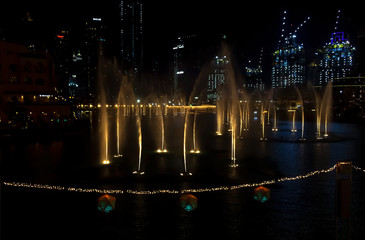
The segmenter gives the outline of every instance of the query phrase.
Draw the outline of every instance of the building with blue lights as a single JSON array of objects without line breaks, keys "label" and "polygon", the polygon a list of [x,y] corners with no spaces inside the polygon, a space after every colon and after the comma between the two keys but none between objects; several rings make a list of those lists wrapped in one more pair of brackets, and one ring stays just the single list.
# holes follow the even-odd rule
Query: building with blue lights
[{"label": "building with blue lights", "polygon": [[296,42],[296,35],[293,35],[287,38],[285,42],[281,44],[273,54],[274,57],[272,69],[272,88],[285,88],[292,85],[304,83],[305,73],[305,57],[303,45]]},{"label": "building with blue lights", "polygon": [[351,45],[349,41],[344,37],[344,32],[333,32],[331,36],[330,42],[325,45],[322,49],[318,50],[318,55],[320,59],[319,64],[320,71],[319,72],[319,80],[318,84],[321,85],[325,84],[330,81],[335,82],[342,79],[350,76],[353,70],[354,65],[353,60],[355,52],[355,47]]},{"label": "building with blue lights", "polygon": [[272,84],[272,88],[285,88],[297,84],[302,84],[305,79],[305,59],[305,53],[303,43],[297,43],[297,32],[306,24],[310,17],[306,18],[295,30],[285,35],[286,17],[286,11],[284,11],[284,14],[281,33],[281,37],[278,43],[276,51],[273,53],[272,78],[271,80]]}]

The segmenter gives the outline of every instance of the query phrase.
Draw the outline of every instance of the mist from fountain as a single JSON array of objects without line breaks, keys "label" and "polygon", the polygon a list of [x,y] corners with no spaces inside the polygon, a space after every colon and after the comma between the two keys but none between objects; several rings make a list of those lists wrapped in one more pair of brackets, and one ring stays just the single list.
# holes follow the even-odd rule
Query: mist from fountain
[{"label": "mist from fountain", "polygon": [[193,128],[193,149],[189,152],[192,153],[196,154],[200,153],[200,151],[197,146],[196,131],[196,123],[197,113],[197,109],[195,109],[194,112]]},{"label": "mist from fountain", "polygon": [[[332,82],[328,82],[325,88],[324,87],[324,92],[322,98],[321,97],[315,90],[312,84],[309,84],[309,88],[313,93],[315,97],[316,101],[316,134],[316,138],[319,139],[323,139],[323,137],[328,137],[328,120],[330,116],[332,103]],[[324,128],[324,132],[322,137],[322,127]],[[324,122],[323,124],[321,123]]]},{"label": "mist from fountain", "polygon": [[299,98],[301,110],[301,136],[300,140],[305,140],[304,138],[305,122],[304,105],[304,103],[302,95],[299,90],[298,87],[295,86],[295,88]]},{"label": "mist from fountain", "polygon": [[99,134],[101,142],[100,145],[100,163],[104,165],[107,165],[111,163],[109,153],[109,133],[108,118],[108,114],[106,104],[106,98],[105,91],[106,93],[105,85],[105,81],[107,81],[107,78],[105,64],[105,60],[102,58],[100,58],[98,63],[97,82],[98,86],[100,90],[99,96],[101,105],[99,113]]},{"label": "mist from fountain", "polygon": [[321,109],[321,113],[323,110],[325,114],[324,119],[324,137],[328,137],[329,136],[328,131],[328,119],[330,114],[332,103],[332,82],[329,82],[326,87],[325,90],[322,100]]}]

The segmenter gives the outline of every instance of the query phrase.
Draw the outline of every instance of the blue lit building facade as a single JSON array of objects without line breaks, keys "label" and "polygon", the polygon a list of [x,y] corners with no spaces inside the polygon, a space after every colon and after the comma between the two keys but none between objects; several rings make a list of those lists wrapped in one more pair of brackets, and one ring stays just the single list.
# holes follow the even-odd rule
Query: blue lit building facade
[{"label": "blue lit building facade", "polygon": [[335,82],[339,80],[350,76],[352,72],[354,64],[353,59],[355,52],[355,47],[351,45],[349,41],[344,38],[344,32],[336,32],[331,34],[331,38],[330,42],[326,44],[323,48],[318,51],[318,54],[320,58],[319,67],[320,67],[319,80],[319,85],[323,85],[330,81]]},{"label": "blue lit building facade", "polygon": [[303,44],[296,43],[296,35],[292,35],[283,43],[281,44],[273,54],[274,59],[272,69],[272,88],[285,88],[292,85],[299,84],[303,83],[305,78],[305,54]]}]

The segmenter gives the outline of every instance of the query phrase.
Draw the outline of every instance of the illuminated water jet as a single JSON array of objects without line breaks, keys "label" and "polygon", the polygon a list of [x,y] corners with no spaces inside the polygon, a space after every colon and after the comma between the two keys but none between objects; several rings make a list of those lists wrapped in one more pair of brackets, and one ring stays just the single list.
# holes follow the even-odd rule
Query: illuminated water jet
[{"label": "illuminated water jet", "polygon": [[190,114],[185,114],[184,130],[183,143],[183,158],[184,172],[179,174],[182,176],[191,175],[193,175],[192,174],[188,172],[187,165],[187,160],[186,149],[187,133],[187,129],[188,115]]},{"label": "illuminated water jet", "polygon": [[142,175],[145,173],[142,171],[141,170],[142,152],[142,138],[141,121],[139,114],[137,117],[136,115],[136,120],[138,132],[138,145],[139,149],[138,158],[138,166],[137,171],[134,171],[133,174],[137,174]]},{"label": "illuminated water jet", "polygon": [[274,103],[273,106],[273,111],[274,119],[272,131],[275,132],[279,131],[278,130],[277,125],[277,118],[276,107]]},{"label": "illuminated water jet", "polygon": [[265,136],[265,113],[267,113],[267,111],[264,111],[264,105],[262,102],[261,107],[261,115],[260,113],[261,126],[262,138],[261,136],[260,140],[265,141],[268,139]]},{"label": "illuminated water jet", "polygon": [[224,115],[224,109],[223,100],[218,97],[219,99],[217,100],[216,105],[216,128],[217,126],[216,133],[219,136],[223,135],[222,134],[222,127]]},{"label": "illuminated water jet", "polygon": [[196,141],[196,123],[197,111],[195,108],[194,114],[193,129],[193,148],[190,152],[190,153],[195,154],[199,154],[200,152],[200,150],[198,150],[196,144],[197,146]]},{"label": "illuminated water jet", "polygon": [[293,113],[292,118],[292,127],[291,132],[297,132],[297,129],[295,127],[295,122],[296,110],[294,109],[290,109],[292,110],[288,110],[288,112],[292,112]]},{"label": "illuminated water jet", "polygon": [[166,146],[165,141],[165,137],[164,120],[164,115],[162,113],[163,113],[162,109],[162,105],[159,105],[160,110],[161,108],[161,114],[158,116],[160,116],[161,136],[161,146],[157,151],[157,153],[167,153],[167,150],[165,144]]}]

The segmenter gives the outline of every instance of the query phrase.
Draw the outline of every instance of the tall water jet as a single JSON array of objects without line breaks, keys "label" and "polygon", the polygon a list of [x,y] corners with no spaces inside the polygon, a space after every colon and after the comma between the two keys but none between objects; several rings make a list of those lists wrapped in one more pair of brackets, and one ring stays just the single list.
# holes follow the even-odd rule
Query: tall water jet
[{"label": "tall water jet", "polygon": [[324,94],[322,100],[321,109],[321,113],[323,110],[325,114],[324,119],[324,137],[328,137],[328,120],[331,109],[332,97],[332,82],[328,82],[327,86],[326,86]]},{"label": "tall water jet", "polygon": [[159,153],[165,153],[167,152],[165,139],[165,135],[164,120],[164,116],[162,108],[162,105],[159,105],[161,110],[161,114],[159,116],[160,120],[161,132],[161,143],[160,141],[161,145],[160,148],[156,151]]},{"label": "tall water jet", "polygon": [[230,120],[231,130],[231,162],[229,166],[232,167],[238,167],[238,165],[236,162],[236,138],[237,124],[236,107],[232,106],[231,109],[231,116],[232,116]]},{"label": "tall water jet", "polygon": [[137,171],[134,171],[133,174],[136,174],[143,175],[144,173],[145,172],[141,171],[142,153],[142,135],[141,122],[140,115],[139,115],[137,116],[136,117],[136,122],[138,133],[138,164]]},{"label": "tall water jet", "polygon": [[[183,158],[184,172],[179,174],[182,176],[188,175],[192,175],[192,173],[188,172],[187,163],[186,147],[187,137],[187,126],[188,118],[189,114],[187,112],[185,115],[184,129],[183,140]],[[188,109],[187,111],[189,111]]]},{"label": "tall water jet", "polygon": [[99,128],[100,150],[100,160],[101,164],[106,165],[110,164],[111,162],[109,158],[109,136],[108,131],[109,133],[108,118],[108,112],[105,92],[106,90],[104,84],[105,81],[107,81],[107,74],[108,70],[104,68],[109,67],[110,67],[103,58],[99,57],[98,68],[98,83],[100,91],[99,100],[100,98],[100,104],[98,104],[99,110],[99,119],[100,123]]},{"label": "tall water jet", "polygon": [[116,121],[116,125],[117,141],[117,154],[113,156],[116,157],[122,157],[122,155],[120,151],[120,143],[121,139],[120,132],[121,131],[120,126],[120,120],[121,122],[120,113],[121,115],[120,110],[119,104],[117,107]]},{"label": "tall water jet", "polygon": [[[331,111],[332,95],[332,82],[328,82],[325,88],[322,98],[316,92],[313,86],[311,84],[310,86],[315,96],[316,102],[316,129],[317,127],[316,138],[319,139],[323,139],[323,137],[327,137],[328,135],[328,119]],[[324,132],[322,137],[322,135],[322,121],[324,121]]]},{"label": "tall water jet", "polygon": [[249,130],[249,123],[250,115],[249,102],[247,101],[244,102],[246,103],[245,106],[246,106],[245,109],[245,126],[244,130],[247,131]]},{"label": "tall water jet", "polygon": [[276,132],[278,131],[277,124],[277,116],[275,103],[273,103],[273,113],[274,117],[273,120],[274,118],[273,122],[273,126],[272,131]]},{"label": "tall water jet", "polygon": [[[202,92],[202,91],[206,89],[209,70],[206,65],[205,65],[200,72],[198,77],[195,81],[194,85],[190,94],[188,102],[186,106],[191,106],[196,103],[197,104],[199,104],[195,102],[196,99],[200,99]],[[186,175],[191,175],[193,174],[188,171],[187,162],[187,133],[189,125],[188,123],[189,121],[189,114],[191,107],[183,107],[183,109],[185,116],[184,128],[183,143],[183,154],[184,172],[180,174],[183,176]],[[192,145],[196,144],[196,133],[195,125],[196,119],[196,111],[194,116],[193,133],[193,141],[195,141]]]},{"label": "tall water jet", "polygon": [[239,137],[242,138],[243,138],[243,131],[244,115],[244,105],[242,100],[240,100],[239,110],[240,116],[239,120],[240,124],[239,131]]},{"label": "tall water jet", "polygon": [[195,109],[194,113],[193,128],[193,149],[189,152],[192,153],[196,154],[200,153],[200,151],[197,147],[196,136],[196,123],[197,113],[197,109]]},{"label": "tall water jet", "polygon": [[316,127],[317,129],[316,134],[316,138],[318,139],[322,139],[321,132],[321,101],[320,96],[316,93],[314,88],[312,86],[315,95],[316,103]]},{"label": "tall water jet", "polygon": [[267,138],[265,136],[265,112],[268,113],[266,112],[268,111],[264,111],[264,104],[262,101],[261,108],[261,115],[260,113],[261,126],[262,138],[261,136],[260,140],[267,140]]},{"label": "tall water jet", "polygon": [[[118,97],[116,106],[117,110],[116,119],[116,153],[113,157],[122,157],[122,145],[124,144],[125,138],[124,130],[125,126],[125,118],[130,115],[130,104],[134,103],[134,97],[135,99],[133,88],[131,84],[128,80],[127,76],[122,76],[118,74],[119,75],[118,79],[121,79],[121,83],[119,89]],[[114,71],[118,72],[120,71],[116,70]]]},{"label": "tall water jet", "polygon": [[293,113],[292,116],[292,127],[291,132],[297,132],[297,130],[295,126],[296,114],[296,109],[291,109],[289,110],[288,111],[288,112],[292,112]]},{"label": "tall water jet", "polygon": [[101,158],[101,163],[105,165],[107,165],[111,163],[109,157],[109,146],[108,121],[108,117],[107,108],[105,104],[103,104],[100,110],[101,114],[100,119],[100,123],[101,139],[102,143]]},{"label": "tall water jet", "polygon": [[296,90],[298,94],[300,102],[301,114],[301,136],[300,140],[305,140],[304,137],[305,122],[304,105],[303,99],[302,95],[297,87],[295,87]]},{"label": "tall water jet", "polygon": [[236,154],[236,140],[237,132],[239,124],[240,112],[240,103],[238,93],[237,80],[241,79],[236,77],[236,73],[233,68],[231,54],[231,52],[226,45],[222,45],[221,55],[226,56],[227,61],[224,67],[225,67],[224,71],[225,77],[222,94],[224,96],[227,103],[227,122],[230,126],[231,138],[231,159],[229,167],[237,167],[238,165],[236,162],[237,157]]},{"label": "tall water jet", "polygon": [[224,117],[224,107],[223,100],[218,96],[217,95],[216,109],[216,134],[218,135],[222,135],[222,126]]}]

